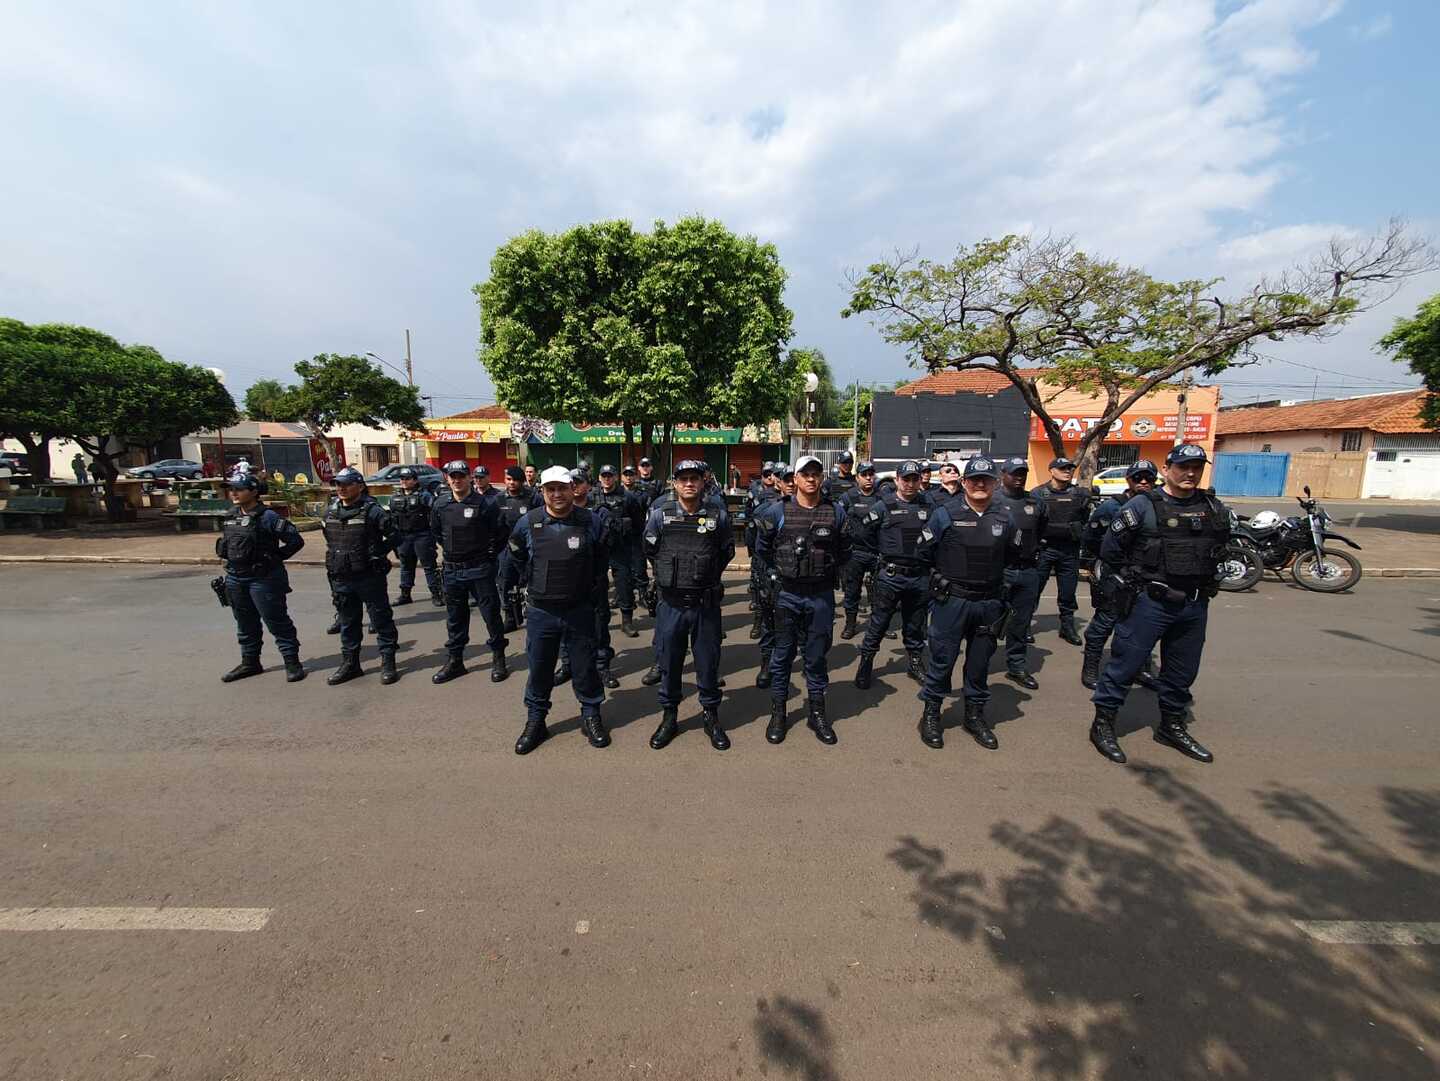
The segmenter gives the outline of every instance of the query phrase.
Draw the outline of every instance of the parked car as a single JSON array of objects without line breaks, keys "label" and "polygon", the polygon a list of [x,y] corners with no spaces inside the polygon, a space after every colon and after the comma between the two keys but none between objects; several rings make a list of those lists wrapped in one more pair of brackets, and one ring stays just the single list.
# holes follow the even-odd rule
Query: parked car
[{"label": "parked car", "polygon": [[29,473],[28,456],[22,452],[2,451],[0,455],[0,475],[23,475]]},{"label": "parked car", "polygon": [[203,476],[203,468],[200,463],[182,459],[168,459],[128,468],[124,471],[128,477],[152,480],[163,478],[197,479]]},{"label": "parked car", "polygon": [[1128,486],[1125,474],[1128,467],[1123,465],[1106,469],[1094,475],[1092,479],[1092,485],[1097,488],[1102,496],[1121,495],[1127,490]]},{"label": "parked car", "polygon": [[[434,491],[444,487],[444,478],[442,473],[437,467],[426,464],[414,464],[407,467],[415,470],[420,488]],[[386,483],[398,485],[400,482],[399,471],[406,466],[400,463],[393,463],[364,478],[367,483]]]}]

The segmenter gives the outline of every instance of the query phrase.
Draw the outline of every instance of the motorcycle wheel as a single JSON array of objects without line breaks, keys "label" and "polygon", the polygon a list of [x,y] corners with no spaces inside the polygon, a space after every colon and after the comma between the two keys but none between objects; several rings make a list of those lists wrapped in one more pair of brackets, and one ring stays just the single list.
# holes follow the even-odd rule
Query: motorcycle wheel
[{"label": "motorcycle wheel", "polygon": [[1346,552],[1332,551],[1326,553],[1323,562],[1317,560],[1314,551],[1301,554],[1291,565],[1290,572],[1293,579],[1297,584],[1309,590],[1325,593],[1337,593],[1353,587],[1360,579],[1363,572],[1359,561]]},{"label": "motorcycle wheel", "polygon": [[1258,554],[1244,545],[1231,544],[1226,546],[1220,566],[1222,576],[1217,580],[1218,589],[1228,592],[1238,592],[1252,589],[1263,577],[1265,568]]}]

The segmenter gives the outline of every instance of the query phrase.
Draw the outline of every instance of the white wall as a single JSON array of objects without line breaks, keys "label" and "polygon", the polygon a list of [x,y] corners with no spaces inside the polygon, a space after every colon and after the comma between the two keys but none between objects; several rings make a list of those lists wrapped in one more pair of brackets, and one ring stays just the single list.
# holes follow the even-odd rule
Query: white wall
[{"label": "white wall", "polygon": [[[1384,451],[1371,450],[1367,457],[1362,498],[1383,497],[1400,500],[1440,500],[1440,451],[1410,451],[1406,450]],[[1380,455],[1393,456],[1393,460],[1378,461]]]}]

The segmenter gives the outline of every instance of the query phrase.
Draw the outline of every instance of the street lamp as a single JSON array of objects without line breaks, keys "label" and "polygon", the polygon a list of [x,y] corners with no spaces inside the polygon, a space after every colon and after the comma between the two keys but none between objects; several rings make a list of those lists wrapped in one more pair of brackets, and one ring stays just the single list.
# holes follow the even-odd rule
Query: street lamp
[{"label": "street lamp", "polygon": [[819,386],[819,377],[814,371],[806,373],[804,384],[806,397],[805,402],[804,437],[802,450],[810,451],[810,431],[814,409],[813,395]]},{"label": "street lamp", "polygon": [[413,376],[410,371],[401,369],[397,366],[381,357],[377,353],[367,351],[365,355],[374,359],[405,377],[407,381],[407,385],[413,386]]}]

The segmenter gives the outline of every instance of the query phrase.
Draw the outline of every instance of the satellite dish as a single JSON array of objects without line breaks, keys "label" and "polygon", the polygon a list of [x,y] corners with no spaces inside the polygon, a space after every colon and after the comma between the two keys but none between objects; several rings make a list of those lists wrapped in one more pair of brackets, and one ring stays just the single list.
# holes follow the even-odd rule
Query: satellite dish
[{"label": "satellite dish", "polygon": [[214,367],[209,367],[206,370],[212,373],[220,382],[224,383],[226,379],[225,373],[222,369]]},{"label": "satellite dish", "polygon": [[818,389],[819,381],[817,374],[813,372],[808,372],[805,377],[805,388],[807,393],[813,393]]}]

